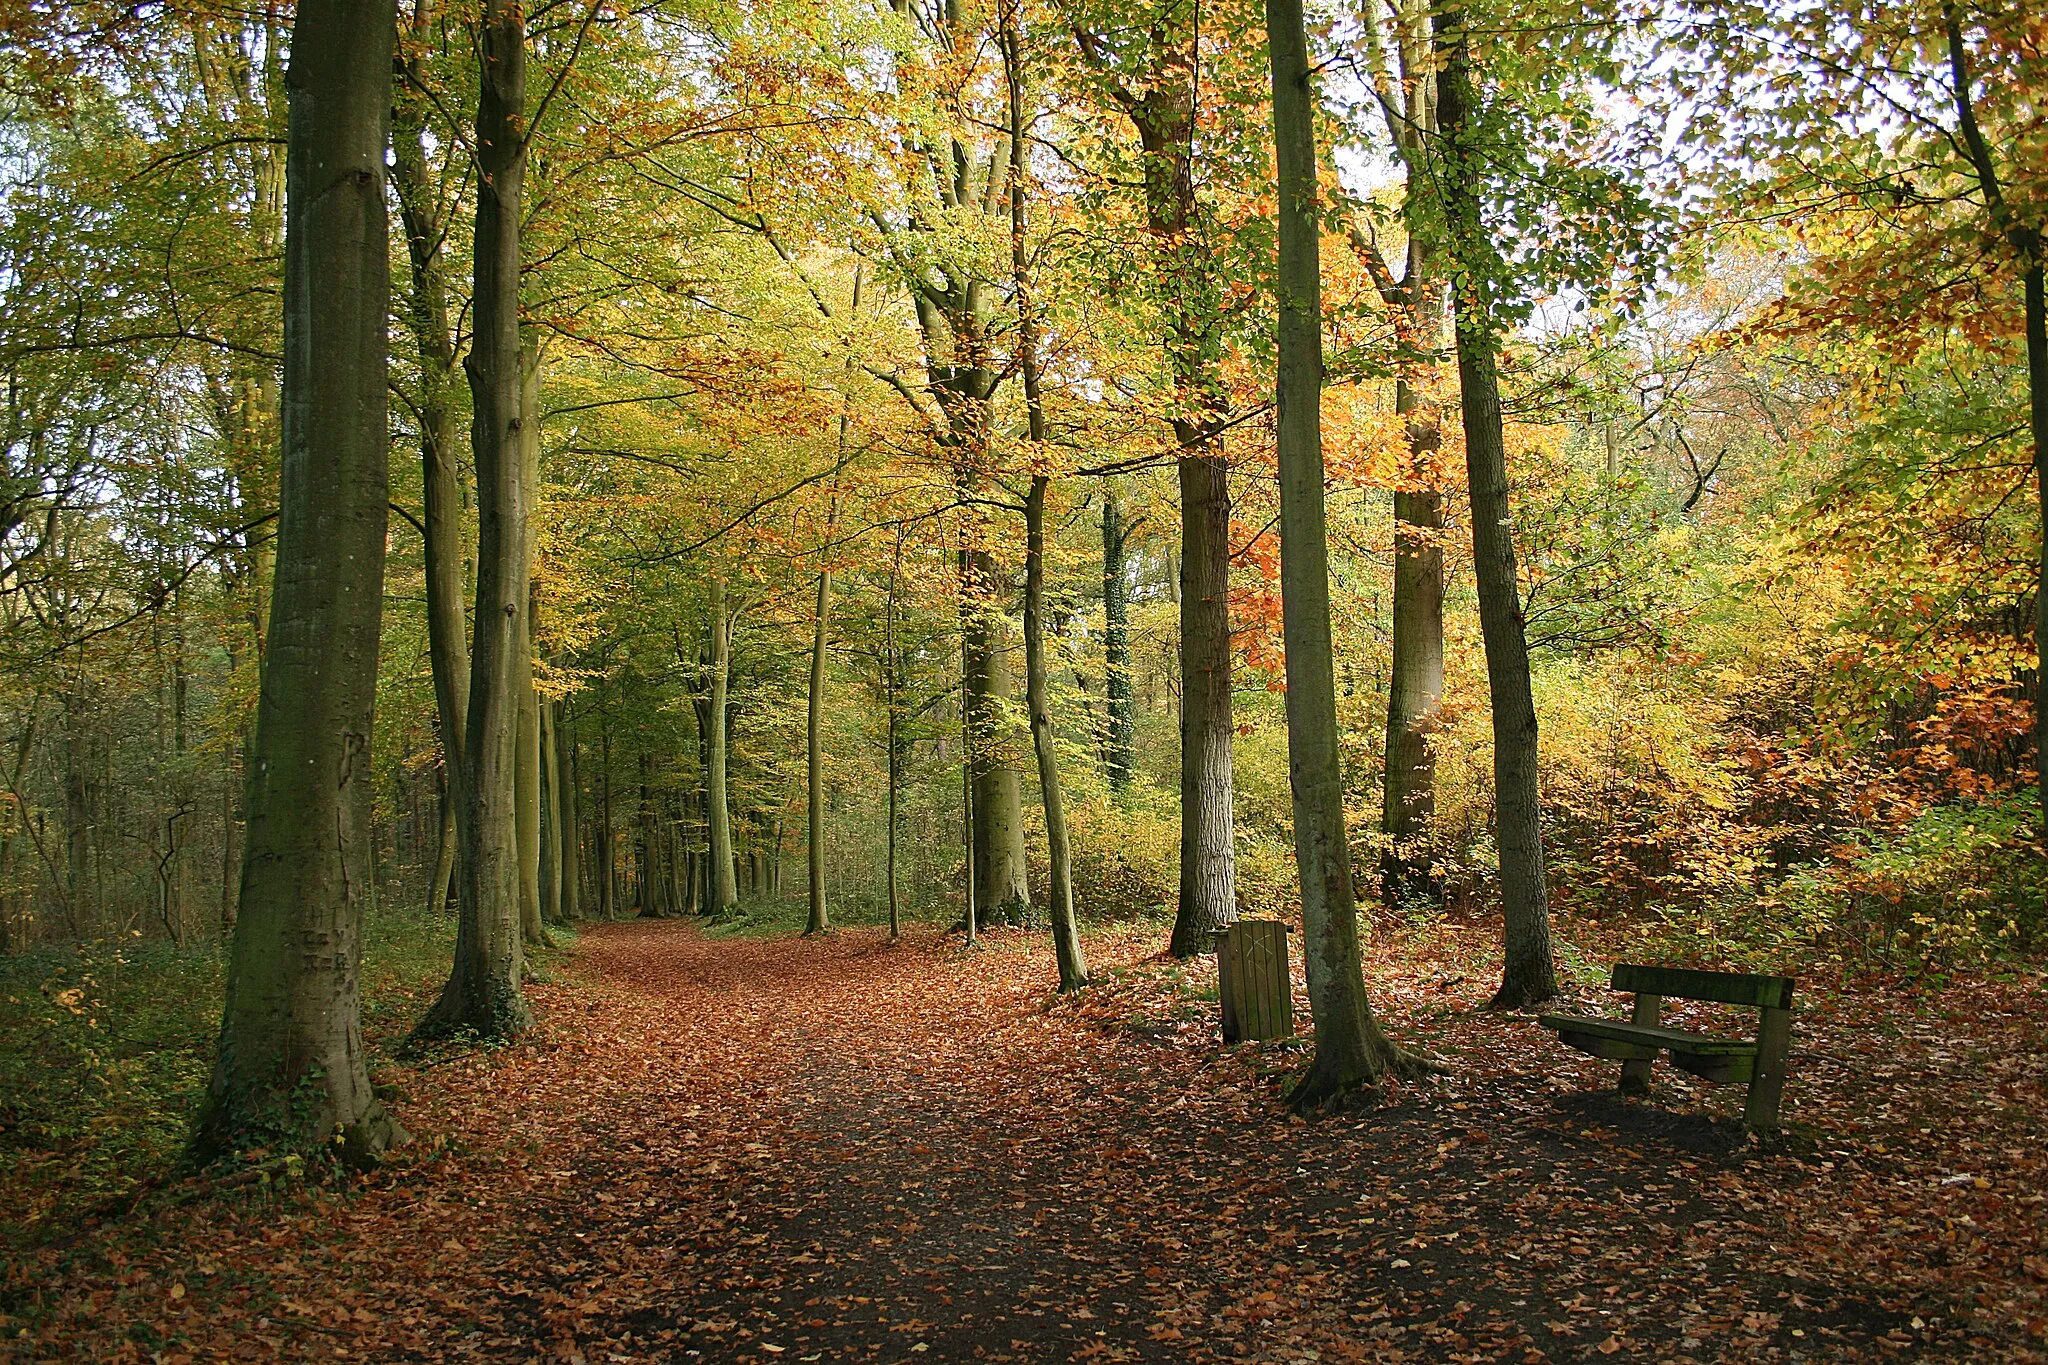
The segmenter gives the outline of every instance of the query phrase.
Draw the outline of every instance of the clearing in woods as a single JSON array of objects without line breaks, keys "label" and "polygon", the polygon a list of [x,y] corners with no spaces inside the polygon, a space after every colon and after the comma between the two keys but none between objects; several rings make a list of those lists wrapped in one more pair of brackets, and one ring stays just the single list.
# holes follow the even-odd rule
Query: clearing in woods
[{"label": "clearing in woods", "polygon": [[352,1191],[163,1201],[45,1251],[33,1332],[5,1344],[28,1358],[715,1361],[2045,1359],[2042,983],[1974,984],[1908,1000],[1810,995],[1796,1037],[1784,1151],[1743,1147],[1733,1124],[1741,1087],[1711,1091],[1660,1065],[1653,1107],[1611,1099],[1614,1068],[1560,1048],[1525,1017],[1483,1013],[1483,985],[1448,966],[1484,935],[1450,928],[1376,945],[1373,988],[1395,1031],[1452,1062],[1452,1074],[1367,1111],[1305,1123],[1284,1116],[1273,1088],[1290,1048],[1224,1049],[1211,1033],[1213,962],[1184,969],[1156,958],[1156,925],[1090,936],[1101,985],[1050,1005],[1042,942],[1010,933],[972,956],[922,930],[895,947],[868,929],[811,940],[709,939],[693,924],[642,921],[587,930],[568,980],[535,988],[543,1026],[516,1047],[393,1070],[406,1120],[424,1139]]}]

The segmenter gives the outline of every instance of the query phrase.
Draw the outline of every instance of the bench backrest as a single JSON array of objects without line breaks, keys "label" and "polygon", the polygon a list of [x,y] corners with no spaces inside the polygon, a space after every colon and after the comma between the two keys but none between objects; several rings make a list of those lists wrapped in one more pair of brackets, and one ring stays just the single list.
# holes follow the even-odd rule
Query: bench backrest
[{"label": "bench backrest", "polygon": [[1746,975],[1640,964],[1615,964],[1612,976],[1612,990],[1767,1008],[1790,1008],[1795,978],[1779,976]]}]

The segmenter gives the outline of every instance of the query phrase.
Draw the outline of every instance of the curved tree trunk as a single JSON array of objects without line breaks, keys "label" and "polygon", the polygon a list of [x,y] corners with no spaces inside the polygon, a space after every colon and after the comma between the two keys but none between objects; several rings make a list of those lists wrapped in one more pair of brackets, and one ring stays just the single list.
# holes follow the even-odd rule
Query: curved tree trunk
[{"label": "curved tree trunk", "polygon": [[1072,992],[1089,984],[1074,902],[1070,848],[1057,763],[1057,744],[1049,709],[1047,675],[1044,653],[1044,506],[1047,478],[1036,474],[1032,479],[1026,505],[1027,543],[1027,576],[1024,622],[1027,673],[1026,695],[1039,778],[1047,840],[1050,913],[1061,992]]},{"label": "curved tree trunk", "polygon": [[275,583],[253,745],[241,894],[217,1055],[194,1140],[193,1155],[204,1160],[267,1140],[330,1149],[334,1140],[356,1161],[371,1161],[404,1135],[374,1096],[364,1065],[358,986],[371,831],[371,761],[388,504],[387,325],[389,294],[385,167],[396,24],[391,6],[350,0],[304,0],[297,13],[291,46],[284,327],[283,456]]},{"label": "curved tree trunk", "polygon": [[478,28],[479,88],[476,134],[479,186],[474,237],[473,341],[465,361],[472,397],[472,439],[478,486],[479,535],[477,594],[467,725],[458,785],[460,919],[452,977],[419,1031],[429,1036],[467,1029],[485,1037],[502,1037],[523,1029],[531,1018],[521,989],[520,869],[515,780],[521,690],[531,687],[518,654],[529,594],[529,506],[524,468],[521,343],[519,330],[520,232],[523,199],[526,60],[524,12],[499,0],[487,0]]},{"label": "curved tree trunk", "polygon": [[1440,10],[1434,22],[1439,56],[1438,117],[1443,139],[1441,189],[1452,248],[1463,276],[1455,293],[1456,339],[1468,468],[1476,578],[1493,716],[1496,819],[1504,914],[1504,972],[1493,1008],[1514,1008],[1557,995],[1557,985],[1548,914],[1538,786],[1538,730],[1514,547],[1490,297],[1500,266],[1484,228],[1480,199],[1483,169],[1471,144],[1476,113],[1462,10]]},{"label": "curved tree trunk", "polygon": [[[1033,473],[1025,506],[1027,537],[1024,621],[1027,709],[1038,773],[1048,848],[1050,914],[1061,992],[1076,991],[1088,983],[1074,904],[1070,850],[1058,770],[1056,738],[1050,715],[1044,641],[1045,505],[1048,476]],[[1008,102],[1010,145],[1009,198],[1013,279],[1018,314],[1017,349],[1026,397],[1028,438],[1034,451],[1042,450],[1046,437],[1038,353],[1038,336],[1027,241],[1026,183],[1029,172],[1023,105],[1024,76],[1016,6],[1005,4],[1000,19]]]},{"label": "curved tree trunk", "polygon": [[1315,1060],[1290,1097],[1298,1107],[1316,1105],[1377,1082],[1404,1061],[1379,1029],[1365,991],[1345,821],[1331,632],[1320,401],[1323,378],[1314,105],[1301,0],[1267,0],[1279,206],[1277,426],[1287,722],[1295,853],[1301,883],[1305,959],[1315,1032]]}]

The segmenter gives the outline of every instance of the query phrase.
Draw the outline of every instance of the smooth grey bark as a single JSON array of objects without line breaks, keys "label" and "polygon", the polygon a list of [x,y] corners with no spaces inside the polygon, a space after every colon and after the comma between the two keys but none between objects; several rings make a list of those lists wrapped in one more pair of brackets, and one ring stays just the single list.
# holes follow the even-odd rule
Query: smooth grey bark
[{"label": "smooth grey bark", "polygon": [[1549,923],[1538,780],[1538,728],[1514,545],[1498,380],[1492,290],[1501,268],[1485,229],[1480,197],[1484,171],[1473,143],[1477,115],[1463,13],[1456,8],[1439,11],[1435,20],[1441,171],[1439,179],[1448,238],[1456,270],[1455,333],[1466,449],[1477,589],[1493,719],[1496,832],[1503,895],[1504,963],[1502,982],[1491,1003],[1494,1008],[1509,1009],[1554,997],[1558,990]]},{"label": "smooth grey bark", "polygon": [[429,909],[438,914],[446,904],[459,850],[455,792],[459,790],[470,676],[468,629],[464,608],[463,491],[458,459],[454,394],[455,348],[450,324],[444,244],[447,226],[441,199],[429,173],[428,99],[424,63],[433,21],[433,0],[417,0],[412,19],[412,45],[400,50],[400,84],[394,104],[392,177],[407,243],[411,281],[406,316],[416,347],[420,381],[416,402],[422,467],[425,578],[429,655],[444,762],[443,846],[431,887]]},{"label": "smooth grey bark", "polygon": [[575,729],[569,724],[566,705],[554,703],[554,742],[558,780],[556,804],[560,892],[560,913],[565,923],[582,919],[584,902],[582,884],[581,818],[579,796],[580,773]]},{"label": "smooth grey bark", "polygon": [[1218,453],[1178,461],[1183,523],[1180,585],[1181,743],[1180,789],[1182,813],[1178,907],[1168,951],[1179,958],[1209,951],[1215,929],[1235,921],[1232,691],[1229,615],[1229,499],[1227,462]]},{"label": "smooth grey bark", "polygon": [[832,584],[832,574],[828,568],[818,575],[808,691],[807,730],[807,863],[809,904],[806,933],[823,933],[831,928],[825,888],[825,867],[822,714],[825,691],[825,665]]},{"label": "smooth grey bark", "polygon": [[901,703],[901,660],[898,652],[896,628],[904,530],[900,522],[896,528],[885,607],[884,693],[887,716],[887,862],[886,873],[890,938],[900,938],[899,838],[902,747],[900,733]]},{"label": "smooth grey bark", "polygon": [[1305,961],[1315,1033],[1315,1059],[1290,1096],[1296,1107],[1314,1107],[1375,1083],[1409,1064],[1380,1031],[1365,991],[1344,810],[1331,627],[1320,406],[1323,370],[1314,112],[1315,108],[1301,0],[1266,0],[1278,182],[1277,440],[1287,720],[1294,845],[1301,886]]},{"label": "smooth grey bark", "polygon": [[[1075,912],[1070,846],[1058,766],[1056,737],[1050,714],[1045,653],[1045,502],[1049,476],[1034,472],[1025,504],[1027,538],[1024,619],[1027,712],[1037,767],[1048,850],[1049,907],[1061,993],[1075,991],[1087,985],[1087,970]],[[1026,397],[1027,435],[1033,450],[1042,450],[1046,437],[1038,346],[1038,328],[1028,250],[1026,126],[1024,122],[1022,52],[1015,5],[1004,5],[999,23],[1007,89],[1011,154],[1009,192],[1013,282],[1018,317],[1016,347]]]},{"label": "smooth grey bark", "polygon": [[980,908],[977,889],[976,836],[979,825],[976,809],[975,774],[975,755],[978,747],[970,676],[972,660],[968,623],[971,606],[968,590],[969,558],[968,537],[963,517],[960,539],[959,564],[961,595],[962,679],[960,691],[960,715],[962,735],[962,808],[964,923],[966,945],[971,948],[978,943]]},{"label": "smooth grey bark", "polygon": [[1435,759],[1430,740],[1438,724],[1443,682],[1443,516],[1440,467],[1441,431],[1437,411],[1422,396],[1415,381],[1437,365],[1432,356],[1441,347],[1444,297],[1433,254],[1418,223],[1430,194],[1437,117],[1429,0],[1396,0],[1363,26],[1367,64],[1390,137],[1407,170],[1402,207],[1410,228],[1404,276],[1395,281],[1374,238],[1354,224],[1350,234],[1395,322],[1406,356],[1396,376],[1396,413],[1404,418],[1407,458],[1393,502],[1396,558],[1391,601],[1391,659],[1386,727],[1382,830],[1387,839],[1380,866],[1382,898],[1389,904],[1441,905],[1441,885],[1432,870],[1428,831],[1434,815]]},{"label": "smooth grey bark", "polygon": [[709,854],[711,862],[709,914],[730,914],[739,904],[727,778],[729,731],[728,702],[731,661],[731,624],[724,581],[715,574],[711,580],[710,622],[711,640],[707,745],[707,788],[706,793]]},{"label": "smooth grey bark", "polygon": [[[994,363],[990,332],[999,292],[974,258],[926,254],[927,229],[938,219],[965,211],[993,221],[1003,212],[1007,137],[986,155],[956,137],[943,144],[914,142],[911,149],[931,170],[932,199],[908,205],[914,232],[889,236],[888,247],[916,311],[930,394],[940,412],[919,408],[949,458],[963,501],[977,497],[989,473],[994,396],[1006,373]],[[981,742],[969,746],[966,765],[971,793],[973,893],[980,918],[1025,922],[1031,913],[1015,736],[1007,733],[1016,690],[1006,654],[1006,619],[995,590],[1008,587],[990,554],[972,547],[963,528],[961,575],[966,724]],[[949,50],[962,40],[958,7],[946,6],[932,14],[939,44]]]},{"label": "smooth grey bark", "polygon": [[1071,852],[1057,761],[1057,743],[1049,708],[1047,670],[1044,655],[1045,495],[1048,481],[1045,475],[1033,475],[1026,501],[1027,569],[1024,614],[1027,708],[1037,764],[1047,841],[1050,914],[1061,993],[1075,991],[1088,985],[1088,972],[1078,926],[1073,890]]},{"label": "smooth grey bark", "polygon": [[437,824],[438,834],[436,862],[430,881],[426,907],[429,913],[437,915],[445,911],[452,891],[458,841],[455,818],[455,803],[444,771],[440,787]]},{"label": "smooth grey bark", "polygon": [[1148,56],[1144,94],[1136,93],[1111,74],[1114,67],[1091,36],[1077,33],[1084,56],[1100,73],[1137,134],[1143,159],[1147,229],[1161,276],[1171,281],[1164,344],[1178,401],[1172,424],[1181,452],[1177,464],[1181,501],[1181,542],[1172,594],[1180,612],[1181,728],[1180,792],[1182,811],[1178,904],[1168,952],[1185,958],[1210,950],[1214,930],[1235,920],[1232,668],[1228,611],[1230,502],[1227,461],[1217,444],[1228,401],[1218,373],[1220,299],[1213,254],[1203,238],[1194,174],[1196,56],[1192,32],[1186,50],[1159,41]]},{"label": "smooth grey bark", "polygon": [[539,783],[540,811],[539,885],[541,916],[544,923],[557,924],[565,922],[562,907],[562,830],[560,818],[560,771],[554,721],[554,703],[543,700],[538,707],[539,733]]},{"label": "smooth grey bark", "polygon": [[368,1163],[405,1136],[373,1093],[365,1066],[359,1000],[362,917],[370,890],[371,762],[388,504],[387,341],[389,247],[384,177],[396,32],[392,7],[360,0],[304,0],[295,17],[289,73],[281,479],[275,579],[253,740],[241,892],[216,1059],[191,1150],[202,1161],[265,1142],[334,1150]]},{"label": "smooth grey bark", "polygon": [[[1392,597],[1392,647],[1386,729],[1386,774],[1383,790],[1383,830],[1389,843],[1381,862],[1382,894],[1389,906],[1419,900],[1434,904],[1441,900],[1427,841],[1435,810],[1435,757],[1431,740],[1438,726],[1444,679],[1443,616],[1444,587],[1442,495],[1431,485],[1442,436],[1435,415],[1404,375],[1396,381],[1396,412],[1405,418],[1411,488],[1394,494],[1395,562]],[[1411,251],[1409,277],[1416,281],[1419,253]]]},{"label": "smooth grey bark", "polygon": [[1125,84],[1095,38],[1077,31],[1084,57],[1098,72],[1137,133],[1143,162],[1147,230],[1162,280],[1170,281],[1163,343],[1178,400],[1172,424],[1180,450],[1181,542],[1170,586],[1180,617],[1182,819],[1178,903],[1168,951],[1182,958],[1210,950],[1214,929],[1235,920],[1232,686],[1228,606],[1230,505],[1227,462],[1217,445],[1228,402],[1217,368],[1221,352],[1219,283],[1204,232],[1193,173],[1199,55],[1192,27],[1185,48],[1163,27],[1145,56],[1142,95]]},{"label": "smooth grey bark", "polygon": [[1103,479],[1101,529],[1103,556],[1105,734],[1103,743],[1105,772],[1112,792],[1127,791],[1135,770],[1135,715],[1130,672],[1127,539],[1131,528],[1125,518],[1121,491],[1113,477]]},{"label": "smooth grey bark", "polygon": [[974,739],[969,761],[973,775],[975,898],[982,928],[999,921],[1018,925],[1029,920],[1032,911],[1025,840],[1021,776],[1009,755],[1013,746],[1010,704],[1016,689],[1004,636],[1006,623],[995,597],[1001,572],[992,554],[974,549],[967,556],[968,601],[964,609],[968,701]]},{"label": "smooth grey bark", "polygon": [[669,912],[665,896],[665,884],[658,871],[660,864],[660,841],[659,820],[652,789],[652,757],[643,749],[638,760],[639,776],[637,814],[638,835],[635,865],[635,903],[641,918],[664,918]]},{"label": "smooth grey bark", "polygon": [[601,707],[599,721],[599,782],[596,839],[596,890],[599,916],[607,922],[618,919],[616,850],[612,778],[612,755],[609,707]]},{"label": "smooth grey bark", "polygon": [[479,533],[472,669],[458,797],[460,918],[451,979],[418,1030],[425,1037],[467,1031],[490,1039],[517,1033],[531,1021],[522,990],[521,883],[515,778],[521,696],[531,678],[520,665],[530,579],[522,352],[519,322],[520,236],[525,165],[526,32],[522,10],[501,0],[486,0],[478,26],[479,86],[475,138],[478,174],[473,253],[473,336],[465,363],[472,399],[471,435],[478,491]]},{"label": "smooth grey bark", "polygon": [[542,768],[541,703],[534,685],[534,654],[538,632],[538,590],[530,574],[535,556],[535,517],[538,511],[539,467],[539,357],[537,347],[527,343],[520,353],[520,465],[524,504],[528,510],[525,527],[529,579],[512,664],[518,690],[518,712],[515,757],[516,828],[518,841],[521,933],[527,945],[548,946],[551,942],[545,926],[542,860]]}]

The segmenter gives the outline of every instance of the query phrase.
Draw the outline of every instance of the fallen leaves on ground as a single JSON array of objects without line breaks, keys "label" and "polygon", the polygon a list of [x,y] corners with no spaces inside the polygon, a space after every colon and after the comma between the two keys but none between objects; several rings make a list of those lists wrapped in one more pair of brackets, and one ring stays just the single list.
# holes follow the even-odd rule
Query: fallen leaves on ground
[{"label": "fallen leaves on ground", "polygon": [[688,923],[637,921],[587,932],[571,980],[534,988],[542,1024],[517,1047],[393,1071],[407,1125],[423,1137],[399,1162],[349,1189],[160,1200],[9,1268],[3,1346],[18,1358],[660,1361],[2048,1360],[2042,982],[1972,982],[1909,998],[1873,989],[1807,998],[1795,1045],[1786,1143],[1768,1152],[1739,1138],[1740,1087],[1709,1088],[1660,1065],[1653,1104],[1613,1098],[1613,1067],[1565,1050],[1524,1016],[1485,1013],[1478,929],[1391,936],[1375,946],[1372,991],[1391,1031],[1451,1064],[1450,1075],[1391,1092],[1380,1106],[1304,1123],[1281,1110],[1275,1088],[1301,1044],[1225,1048],[1213,1038],[1213,966],[1156,959],[1156,925],[1099,930],[1088,945],[1099,981],[1076,999],[1053,999],[1039,937],[996,934],[975,954],[926,932],[894,945],[867,929],[811,939],[709,941]]}]

